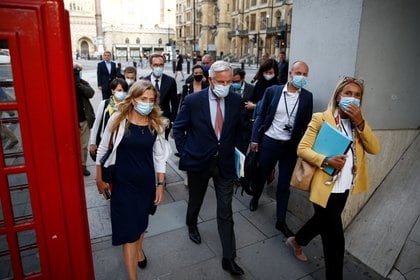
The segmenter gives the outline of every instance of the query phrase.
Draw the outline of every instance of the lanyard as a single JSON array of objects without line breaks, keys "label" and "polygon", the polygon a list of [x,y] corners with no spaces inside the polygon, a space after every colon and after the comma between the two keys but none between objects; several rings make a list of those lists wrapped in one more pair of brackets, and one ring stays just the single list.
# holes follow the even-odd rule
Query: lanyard
[{"label": "lanyard", "polygon": [[283,92],[285,108],[286,108],[286,112],[288,119],[288,125],[290,125],[290,119],[293,114],[294,110],[295,110],[297,105],[299,101],[300,95],[298,95],[297,101],[295,103],[290,114],[289,115],[288,106],[286,101],[286,97],[287,93],[285,92]]}]

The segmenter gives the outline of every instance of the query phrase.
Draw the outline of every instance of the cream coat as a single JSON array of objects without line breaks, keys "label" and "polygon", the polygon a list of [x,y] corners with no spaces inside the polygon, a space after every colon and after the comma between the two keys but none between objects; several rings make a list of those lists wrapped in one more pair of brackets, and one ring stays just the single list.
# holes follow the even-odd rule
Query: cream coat
[{"label": "cream coat", "polygon": [[[298,146],[297,154],[309,163],[318,167],[315,171],[311,184],[310,197],[309,196],[310,201],[325,208],[334,185],[334,183],[330,185],[325,184],[325,182],[332,178],[322,170],[321,166],[325,156],[312,150],[316,137],[322,125],[323,121],[326,121],[335,127],[335,122],[333,114],[330,110],[328,110],[322,113],[314,113],[304,136]],[[352,186],[352,193],[358,193],[367,191],[368,187],[368,177],[365,152],[372,154],[377,154],[380,150],[380,145],[376,137],[373,133],[366,120],[363,131],[356,130],[355,136],[356,164],[357,168],[354,186]]]}]

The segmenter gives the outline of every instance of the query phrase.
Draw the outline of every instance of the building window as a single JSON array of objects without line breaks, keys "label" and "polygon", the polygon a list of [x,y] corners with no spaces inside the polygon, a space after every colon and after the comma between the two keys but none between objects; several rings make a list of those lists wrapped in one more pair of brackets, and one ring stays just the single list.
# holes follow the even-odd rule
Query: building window
[{"label": "building window", "polygon": [[261,28],[259,29],[267,29],[267,25],[268,21],[267,14],[266,12],[261,12],[260,15],[260,24]]},{"label": "building window", "polygon": [[126,38],[125,41],[126,44],[129,44],[129,38]]},{"label": "building window", "polygon": [[162,39],[160,37],[158,40],[158,44],[161,45],[162,43]]},{"label": "building window", "polygon": [[266,4],[267,2],[267,0],[260,0],[260,4]]},{"label": "building window", "polygon": [[276,19],[276,27],[280,27],[281,25],[281,12],[279,11],[277,11],[275,15]]},{"label": "building window", "polygon": [[256,14],[251,14],[250,19],[251,17],[250,22],[250,29],[251,31],[256,30]]},{"label": "building window", "polygon": [[257,0],[251,0],[251,6],[256,6],[257,2]]},{"label": "building window", "polygon": [[136,38],[136,44],[140,44],[140,38]]}]

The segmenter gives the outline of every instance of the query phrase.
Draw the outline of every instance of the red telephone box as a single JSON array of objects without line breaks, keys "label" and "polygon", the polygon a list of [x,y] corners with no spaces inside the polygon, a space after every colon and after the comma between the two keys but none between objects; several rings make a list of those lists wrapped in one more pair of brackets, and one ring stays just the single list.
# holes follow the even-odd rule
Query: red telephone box
[{"label": "red telephone box", "polygon": [[55,0],[1,0],[0,5],[0,145],[0,279],[93,279],[94,275],[80,154],[70,40],[69,15],[64,9],[63,1]]}]

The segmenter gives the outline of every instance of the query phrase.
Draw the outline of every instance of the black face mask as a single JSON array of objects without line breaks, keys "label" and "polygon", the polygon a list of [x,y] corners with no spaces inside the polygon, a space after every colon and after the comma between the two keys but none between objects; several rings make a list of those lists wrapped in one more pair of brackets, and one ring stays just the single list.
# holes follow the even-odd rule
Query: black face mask
[{"label": "black face mask", "polygon": [[199,82],[200,81],[203,79],[203,75],[195,75],[193,76],[195,81]]}]

